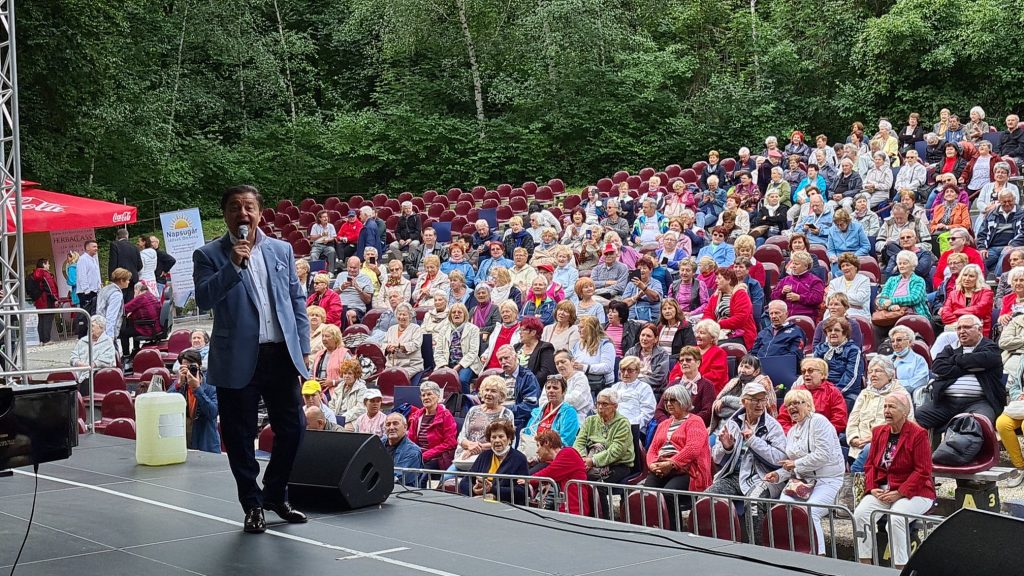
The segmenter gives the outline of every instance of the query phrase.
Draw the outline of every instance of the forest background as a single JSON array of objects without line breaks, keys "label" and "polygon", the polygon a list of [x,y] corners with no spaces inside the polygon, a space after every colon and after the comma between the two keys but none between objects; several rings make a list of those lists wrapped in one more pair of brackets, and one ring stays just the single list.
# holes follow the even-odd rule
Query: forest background
[{"label": "forest background", "polygon": [[695,161],[715,147],[732,156],[741,144],[758,151],[766,135],[785,136],[794,128],[844,139],[852,121],[889,117],[898,129],[913,110],[930,126],[943,106],[965,117],[971,105],[983,105],[995,126],[1024,103],[1024,1],[1018,0],[607,0],[37,0],[19,4],[17,17],[23,173],[51,189],[167,210],[191,205],[213,212],[223,186],[243,182],[257,183],[269,199],[443,189],[558,177],[577,187],[619,170]]}]

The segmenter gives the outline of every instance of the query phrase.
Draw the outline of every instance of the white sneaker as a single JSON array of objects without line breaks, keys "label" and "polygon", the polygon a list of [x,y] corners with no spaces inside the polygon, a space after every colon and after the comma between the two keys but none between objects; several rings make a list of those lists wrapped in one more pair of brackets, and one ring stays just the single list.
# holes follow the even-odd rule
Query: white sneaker
[{"label": "white sneaker", "polygon": [[1024,470],[1017,469],[1012,477],[1008,480],[1006,484],[1006,488],[1015,488],[1021,486],[1024,482]]}]

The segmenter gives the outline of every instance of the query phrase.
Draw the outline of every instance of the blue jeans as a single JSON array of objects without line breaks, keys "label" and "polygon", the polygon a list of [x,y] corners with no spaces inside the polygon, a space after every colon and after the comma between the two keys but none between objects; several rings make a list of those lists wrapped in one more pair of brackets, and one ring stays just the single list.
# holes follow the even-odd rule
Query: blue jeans
[{"label": "blue jeans", "polygon": [[470,368],[461,368],[459,371],[459,377],[461,388],[463,394],[469,394],[471,385],[476,376],[476,375]]},{"label": "blue jeans", "polygon": [[863,473],[865,468],[865,464],[870,454],[870,442],[862,447],[861,451],[858,456],[851,465],[851,472],[858,473]]},{"label": "blue jeans", "polygon": [[992,274],[997,278],[1000,276],[1002,269],[1003,252],[1005,251],[1005,247],[989,247],[987,256],[985,260],[986,271],[990,274]]}]

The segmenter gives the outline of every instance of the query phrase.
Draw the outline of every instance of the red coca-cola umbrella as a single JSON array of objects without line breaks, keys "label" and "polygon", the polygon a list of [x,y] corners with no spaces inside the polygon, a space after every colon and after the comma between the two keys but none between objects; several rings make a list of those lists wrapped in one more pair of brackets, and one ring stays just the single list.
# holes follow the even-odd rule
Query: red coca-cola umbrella
[{"label": "red coca-cola umbrella", "polygon": [[[135,223],[137,217],[137,207],[64,194],[31,187],[34,183],[24,182],[22,194],[22,220],[24,233],[65,230],[84,228],[101,228]],[[14,216],[14,202],[12,197],[5,208],[8,230],[13,230],[15,221]]]}]

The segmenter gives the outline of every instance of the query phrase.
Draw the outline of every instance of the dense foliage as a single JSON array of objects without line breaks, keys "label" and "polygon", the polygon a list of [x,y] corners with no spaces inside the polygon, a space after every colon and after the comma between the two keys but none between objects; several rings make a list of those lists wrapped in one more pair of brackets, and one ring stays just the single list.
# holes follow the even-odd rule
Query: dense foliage
[{"label": "dense foliage", "polygon": [[24,174],[58,189],[110,199],[154,200],[160,209],[196,204],[207,208],[225,184],[246,181],[260,185],[271,197],[396,191],[557,177],[580,185],[619,169],[696,159],[712,146],[731,150],[795,128],[842,137],[853,119],[898,118],[917,110],[929,122],[944,105],[964,115],[971,105],[981,104],[999,126],[1006,111],[1023,101],[1023,0],[778,0],[759,4],[721,0],[167,0],[39,0],[18,5],[18,39]]}]

